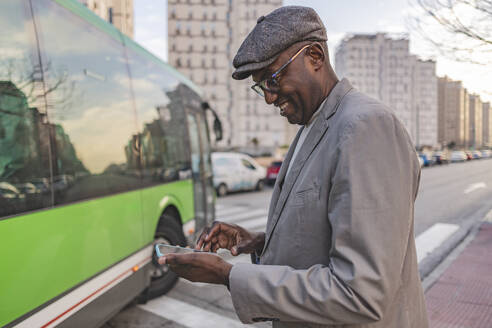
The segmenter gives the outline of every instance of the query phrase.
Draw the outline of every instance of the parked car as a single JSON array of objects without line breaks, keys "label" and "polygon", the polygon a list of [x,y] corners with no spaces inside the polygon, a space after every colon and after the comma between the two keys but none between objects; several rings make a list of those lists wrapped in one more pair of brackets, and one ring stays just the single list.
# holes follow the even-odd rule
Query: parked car
[{"label": "parked car", "polygon": [[424,161],[419,155],[418,157],[419,162],[421,169],[424,165]]},{"label": "parked car", "polygon": [[15,200],[16,199],[23,199],[24,195],[13,185],[7,182],[0,182],[0,198],[7,199]]},{"label": "parked car", "polygon": [[450,157],[451,162],[463,162],[467,160],[467,156],[465,152],[463,151],[453,151]]},{"label": "parked car", "polygon": [[482,155],[482,158],[490,158],[492,154],[492,152],[489,150],[483,150],[481,151]]},{"label": "parked car", "polygon": [[435,164],[440,164],[438,165],[444,164],[448,164],[449,162],[449,160],[445,153],[441,151],[435,151],[432,157],[432,162]]},{"label": "parked car", "polygon": [[232,191],[249,190],[259,190],[263,189],[265,176],[266,176],[266,169],[258,164],[252,157],[241,153],[225,152],[216,152],[212,154],[212,162],[214,174],[214,185],[218,196],[223,196]]},{"label": "parked car", "polygon": [[419,157],[423,160],[423,166],[428,167],[426,166],[431,166],[433,163],[431,158],[428,154],[424,153],[419,153]]},{"label": "parked car", "polygon": [[282,161],[273,161],[267,168],[266,179],[266,183],[270,185],[272,185],[274,184],[279,172],[280,168],[282,164]]},{"label": "parked car", "polygon": [[480,151],[476,150],[474,150],[473,152],[472,150],[472,155],[473,159],[481,159],[482,157],[482,155]]}]

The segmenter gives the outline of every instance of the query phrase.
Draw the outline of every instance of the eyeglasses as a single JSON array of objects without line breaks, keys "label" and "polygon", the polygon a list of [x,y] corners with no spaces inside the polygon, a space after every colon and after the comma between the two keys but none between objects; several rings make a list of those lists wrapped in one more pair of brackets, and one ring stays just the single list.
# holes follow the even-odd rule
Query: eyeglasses
[{"label": "eyeglasses", "polygon": [[294,55],[283,65],[274,73],[273,73],[271,77],[254,84],[251,88],[260,96],[263,97],[265,96],[265,91],[271,92],[275,93],[279,91],[280,87],[279,85],[278,74],[293,61],[294,61],[297,56],[305,49],[311,46],[310,44],[303,47]]}]

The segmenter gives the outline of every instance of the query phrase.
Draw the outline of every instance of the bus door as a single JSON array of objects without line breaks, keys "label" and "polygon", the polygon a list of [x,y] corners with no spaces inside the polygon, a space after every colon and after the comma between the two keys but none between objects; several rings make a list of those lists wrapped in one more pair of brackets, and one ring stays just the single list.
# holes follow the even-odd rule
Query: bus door
[{"label": "bus door", "polygon": [[204,227],[212,221],[214,216],[214,197],[210,151],[210,147],[207,128],[204,116],[198,112],[187,110],[187,121],[189,134],[192,166],[192,172],[194,187],[195,224],[195,231],[200,233]]}]

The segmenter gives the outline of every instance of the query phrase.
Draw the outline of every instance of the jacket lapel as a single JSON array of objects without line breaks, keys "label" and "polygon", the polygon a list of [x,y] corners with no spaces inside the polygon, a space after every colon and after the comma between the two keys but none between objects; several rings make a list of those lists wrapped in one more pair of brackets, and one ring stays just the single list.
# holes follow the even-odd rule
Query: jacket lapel
[{"label": "jacket lapel", "polygon": [[[275,228],[286,201],[298,177],[301,170],[309,156],[315,148],[328,128],[328,121],[320,117],[313,123],[314,125],[306,138],[293,163],[288,176],[285,177],[289,162],[284,163],[287,164],[282,167],[284,180],[281,189],[276,191],[280,192],[272,214],[273,202],[272,202],[269,215],[269,219],[267,224],[265,245],[263,250],[265,250],[268,244],[271,234]],[[289,163],[292,156],[293,150],[296,147],[291,147],[290,153]],[[281,179],[279,182],[275,187],[280,188]]]},{"label": "jacket lapel", "polygon": [[269,208],[268,218],[267,225],[267,231],[269,226],[272,221],[272,216],[276,207],[284,182],[285,176],[288,168],[301,133],[304,127],[300,128],[289,149],[279,171],[279,173],[276,179]]},{"label": "jacket lapel", "polygon": [[265,242],[262,254],[262,256],[268,245],[271,236],[277,224],[286,202],[295,183],[304,165],[326,132],[329,126],[329,118],[334,115],[342,99],[352,88],[348,80],[343,79],[334,87],[323,107],[319,116],[313,123],[312,129],[307,136],[293,163],[288,176],[285,176],[294,151],[300,136],[302,129],[300,129],[293,144],[290,148],[288,153],[279,173],[272,196],[269,212],[265,238]]}]

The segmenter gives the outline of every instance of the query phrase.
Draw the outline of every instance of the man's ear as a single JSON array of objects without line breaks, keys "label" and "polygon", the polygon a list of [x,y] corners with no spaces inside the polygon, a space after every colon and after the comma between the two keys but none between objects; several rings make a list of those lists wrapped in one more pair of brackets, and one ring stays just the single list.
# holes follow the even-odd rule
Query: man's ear
[{"label": "man's ear", "polygon": [[322,47],[318,42],[314,42],[308,49],[308,55],[310,59],[310,63],[312,64],[315,71],[319,70],[324,64],[325,60],[326,60],[326,56]]}]

